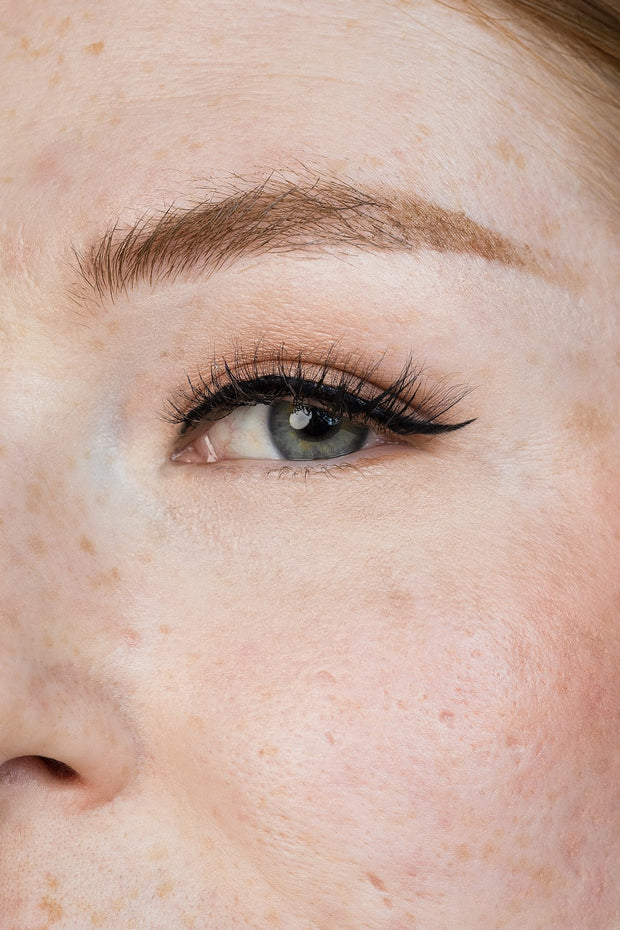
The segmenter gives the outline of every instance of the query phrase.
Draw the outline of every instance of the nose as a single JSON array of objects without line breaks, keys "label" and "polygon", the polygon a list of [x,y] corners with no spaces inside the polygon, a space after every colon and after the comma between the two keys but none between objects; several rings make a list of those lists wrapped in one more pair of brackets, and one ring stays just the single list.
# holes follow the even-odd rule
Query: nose
[{"label": "nose", "polygon": [[13,469],[10,475],[3,466],[0,472],[0,694],[0,809],[25,792],[39,791],[75,808],[91,809],[110,802],[131,783],[137,768],[135,728],[131,723],[127,699],[98,635],[106,618],[115,611],[102,596],[102,591],[91,591],[86,582],[98,558],[80,549],[80,526],[84,527],[85,513],[76,506],[76,486],[60,481],[52,492],[46,479],[39,474],[39,493],[32,507],[33,474]]},{"label": "nose", "polygon": [[[39,336],[32,328],[7,351],[1,383],[0,430],[3,442],[0,451],[0,801],[0,811],[22,792],[40,791],[75,807],[90,808],[109,803],[131,783],[137,768],[135,730],[126,692],[109,658],[111,634],[101,635],[127,599],[120,593],[113,603],[87,581],[106,567],[107,552],[94,554],[94,543],[109,532],[110,514],[95,512],[93,478],[83,461],[82,437],[88,436],[89,412],[79,402],[82,381],[57,377],[64,357],[47,359]],[[37,403],[25,404],[22,397],[37,396]]]},{"label": "nose", "polygon": [[58,796],[76,809],[90,809],[111,802],[131,782],[135,771],[136,747],[114,691],[100,682],[96,684],[71,664],[56,665],[36,664],[21,649],[9,656],[5,653],[0,661],[0,797],[5,800],[27,788]]}]

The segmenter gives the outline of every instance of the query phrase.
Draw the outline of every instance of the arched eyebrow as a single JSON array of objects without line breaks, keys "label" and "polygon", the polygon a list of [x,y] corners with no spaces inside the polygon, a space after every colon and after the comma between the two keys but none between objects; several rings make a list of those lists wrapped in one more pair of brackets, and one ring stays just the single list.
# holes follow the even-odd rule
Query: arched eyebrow
[{"label": "arched eyebrow", "polygon": [[112,299],[142,283],[154,284],[192,275],[201,276],[214,273],[245,256],[301,252],[314,253],[362,251],[389,252],[414,252],[421,249],[469,254],[525,270],[536,271],[538,264],[529,246],[517,243],[478,223],[463,212],[446,209],[430,201],[400,192],[365,190],[341,180],[319,178],[308,184],[272,176],[259,185],[214,193],[190,207],[173,206],[159,215],[145,215],[127,230],[114,225],[81,253],[75,249],[82,294],[86,291],[103,299]]}]

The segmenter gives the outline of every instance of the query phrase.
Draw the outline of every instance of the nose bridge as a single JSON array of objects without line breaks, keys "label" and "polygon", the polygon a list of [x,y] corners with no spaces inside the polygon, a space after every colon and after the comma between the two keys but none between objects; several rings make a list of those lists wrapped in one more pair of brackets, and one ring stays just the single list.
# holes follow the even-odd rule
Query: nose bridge
[{"label": "nose bridge", "polygon": [[26,606],[34,600],[46,601],[49,607],[62,576],[75,561],[73,540],[79,520],[80,502],[76,482],[71,480],[70,467],[55,450],[43,445],[38,450],[34,439],[32,445],[21,438],[6,436],[0,458],[0,609],[11,610]]},{"label": "nose bridge", "polygon": [[38,319],[22,322],[13,315],[5,323],[5,335],[0,346],[0,525],[0,602],[10,597],[15,582],[22,595],[27,588],[30,595],[41,585],[51,581],[61,567],[58,563],[69,556],[68,545],[79,516],[80,506],[79,484],[76,474],[77,450],[74,445],[79,432],[76,417],[78,384],[70,375],[70,352],[66,340],[55,337]]}]

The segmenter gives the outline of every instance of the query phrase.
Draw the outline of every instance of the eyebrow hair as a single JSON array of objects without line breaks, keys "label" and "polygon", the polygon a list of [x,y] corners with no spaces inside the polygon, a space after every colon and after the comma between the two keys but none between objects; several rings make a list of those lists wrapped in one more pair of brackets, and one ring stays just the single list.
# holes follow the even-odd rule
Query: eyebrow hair
[{"label": "eyebrow hair", "polygon": [[440,252],[465,253],[525,270],[536,270],[537,263],[529,246],[515,242],[478,223],[463,212],[446,209],[430,201],[400,192],[365,191],[343,180],[319,178],[306,183],[272,175],[262,183],[213,194],[189,207],[172,206],[159,215],[145,215],[126,230],[115,224],[83,252],[74,249],[80,278],[79,289],[109,300],[141,283],[154,284],[192,274],[212,274],[245,256],[275,253],[346,251],[413,252],[424,248]]}]

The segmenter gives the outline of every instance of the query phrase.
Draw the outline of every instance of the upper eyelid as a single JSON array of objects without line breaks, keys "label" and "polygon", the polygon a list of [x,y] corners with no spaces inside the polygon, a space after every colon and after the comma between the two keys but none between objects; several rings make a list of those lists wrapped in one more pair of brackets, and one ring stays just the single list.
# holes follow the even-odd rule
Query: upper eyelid
[{"label": "upper eyelid", "polygon": [[[198,384],[187,378],[189,389],[169,402],[166,419],[182,426],[182,435],[206,422],[208,414],[219,408],[223,417],[242,404],[267,402],[278,397],[310,402],[314,400],[333,410],[340,404],[339,415],[358,419],[368,425],[401,435],[420,433],[435,434],[459,429],[470,423],[472,419],[454,423],[439,422],[469,391],[442,383],[428,387],[424,384],[423,369],[409,358],[397,376],[385,388],[376,383],[380,362],[361,366],[348,357],[343,362],[337,358],[336,345],[324,354],[324,364],[306,363],[300,356],[285,359],[283,347],[270,358],[260,359],[256,350],[248,362],[237,352],[232,366],[225,362],[212,367],[209,375],[199,377]],[[271,392],[267,391],[267,381],[263,380],[263,393],[257,383],[262,379],[272,379]],[[275,383],[283,385],[280,391],[275,390]]]}]

